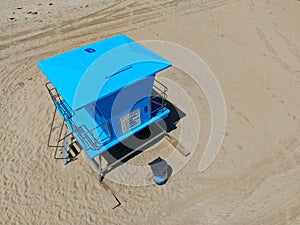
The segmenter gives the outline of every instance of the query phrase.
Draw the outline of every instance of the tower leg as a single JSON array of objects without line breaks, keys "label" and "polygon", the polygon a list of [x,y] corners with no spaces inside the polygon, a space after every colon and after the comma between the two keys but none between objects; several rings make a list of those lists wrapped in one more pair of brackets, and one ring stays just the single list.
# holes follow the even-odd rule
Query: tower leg
[{"label": "tower leg", "polygon": [[98,169],[99,173],[98,171],[99,177],[99,181],[101,184],[104,178],[103,172],[102,169],[102,165],[101,160],[102,162],[102,157],[100,153],[99,158],[99,164]]}]

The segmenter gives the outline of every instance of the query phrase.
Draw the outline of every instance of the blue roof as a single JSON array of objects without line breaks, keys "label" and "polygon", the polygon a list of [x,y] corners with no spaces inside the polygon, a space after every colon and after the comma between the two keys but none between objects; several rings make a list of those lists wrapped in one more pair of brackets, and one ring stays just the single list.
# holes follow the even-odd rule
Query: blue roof
[{"label": "blue roof", "polygon": [[137,81],[147,76],[155,75],[158,72],[171,66],[171,63],[154,52],[145,47],[124,35],[120,34],[67,52],[42,60],[37,64],[49,80],[72,109],[76,110],[88,104],[104,97],[119,90],[124,87]]}]

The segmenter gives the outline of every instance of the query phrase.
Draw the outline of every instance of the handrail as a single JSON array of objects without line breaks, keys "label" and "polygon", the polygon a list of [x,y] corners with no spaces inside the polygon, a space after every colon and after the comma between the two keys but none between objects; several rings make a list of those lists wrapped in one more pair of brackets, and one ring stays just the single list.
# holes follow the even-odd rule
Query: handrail
[{"label": "handrail", "polygon": [[[66,136],[62,138],[61,137],[64,124],[67,122],[73,132],[77,134],[78,136],[88,149],[96,150],[103,146],[103,142],[107,139],[101,139],[102,134],[106,129],[108,132],[108,138],[112,137],[111,136],[111,132],[110,125],[109,121],[107,121],[90,130],[84,125],[82,125],[79,127],[73,122],[71,118],[76,114],[67,103],[60,95],[50,82],[47,82],[45,85],[49,93],[54,104],[56,109],[54,113],[51,125],[48,141],[48,147],[55,147],[57,152],[58,147],[64,147],[59,143],[66,138]],[[52,134],[54,122],[56,114],[57,109],[62,115],[63,123],[61,124],[61,128],[59,134],[58,140],[56,145],[50,145],[51,134]],[[98,136],[98,138],[93,134],[93,130],[94,131],[102,126],[102,130]]]},{"label": "handrail", "polygon": [[65,120],[68,120],[73,117],[75,113],[73,111],[66,101],[64,101],[60,94],[58,92],[49,81],[48,83],[47,81],[46,85],[45,85],[54,104],[59,110],[62,114]]},{"label": "handrail", "polygon": [[[76,134],[78,134],[80,138],[83,142],[86,145],[87,149],[96,150],[103,146],[103,142],[107,139],[101,139],[102,134],[104,133],[104,129],[102,129],[102,130],[98,136],[98,138],[94,136],[93,131],[101,127],[103,128],[103,125],[106,124],[106,127],[109,122],[107,122],[102,124],[90,130],[84,125],[79,126],[81,127],[74,126],[76,127],[75,130]],[[111,133],[109,133],[109,137],[107,138],[111,137]]]},{"label": "handrail", "polygon": [[[150,102],[161,106],[159,107],[154,110],[153,110],[151,106],[151,113],[154,113],[159,111],[163,109],[167,104],[167,102],[166,101],[168,88],[163,84],[157,80],[155,78],[154,82],[153,89],[155,93],[155,95],[152,95],[150,98]],[[161,98],[161,101],[159,102],[158,103],[158,98]]]}]

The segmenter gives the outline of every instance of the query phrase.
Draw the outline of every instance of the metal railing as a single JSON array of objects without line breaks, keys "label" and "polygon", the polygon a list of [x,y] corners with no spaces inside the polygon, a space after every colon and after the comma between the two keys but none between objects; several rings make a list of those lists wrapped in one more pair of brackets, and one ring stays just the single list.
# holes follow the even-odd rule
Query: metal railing
[{"label": "metal railing", "polygon": [[[58,149],[64,147],[62,143],[67,137],[76,133],[77,136],[84,145],[85,149],[97,150],[103,146],[103,143],[111,137],[111,127],[109,122],[107,121],[89,130],[85,125],[78,126],[73,122],[72,118],[75,114],[71,108],[63,99],[56,89],[53,86],[50,82],[45,85],[53,102],[55,107],[55,111],[52,119],[51,126],[48,138],[48,146],[56,148],[55,153],[55,159],[64,159],[56,157]],[[59,134],[56,140],[56,145],[50,144],[53,131],[58,128],[60,128]],[[55,121],[57,113],[55,112],[59,111],[62,117],[63,122],[58,125],[59,126],[54,126]],[[62,137],[65,124],[69,126],[72,132]],[[95,136],[94,134],[100,126],[102,128],[99,134]],[[105,139],[100,139],[105,131],[107,131]]]},{"label": "metal railing", "polygon": [[63,99],[58,92],[53,86],[50,82],[47,82],[46,85],[45,85],[54,104],[56,108],[58,108],[63,117],[64,120],[68,120],[75,115],[71,108]]},{"label": "metal railing", "polygon": [[[84,149],[89,150],[96,150],[102,147],[106,140],[109,140],[111,136],[110,126],[109,122],[108,122],[101,124],[94,128],[89,130],[85,125],[80,125],[82,126],[78,127],[73,123],[73,130],[79,137],[84,144],[86,148]],[[100,133],[96,135],[98,136],[97,138],[94,134],[94,131],[101,127],[102,128]],[[105,131],[106,129],[108,132],[108,134],[106,138],[102,139],[101,137]]]},{"label": "metal railing", "polygon": [[[151,98],[150,96],[151,114],[152,114],[161,110],[167,105],[167,100],[166,102],[168,88],[160,82],[159,81],[155,79],[154,82],[152,94]],[[154,107],[155,105],[159,107]]]}]

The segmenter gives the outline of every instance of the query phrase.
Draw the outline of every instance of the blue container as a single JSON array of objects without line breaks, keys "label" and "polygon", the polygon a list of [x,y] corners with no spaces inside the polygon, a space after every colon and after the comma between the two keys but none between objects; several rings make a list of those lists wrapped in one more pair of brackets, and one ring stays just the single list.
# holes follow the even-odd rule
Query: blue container
[{"label": "blue container", "polygon": [[153,173],[153,178],[155,183],[159,185],[165,184],[168,179],[168,165],[166,161],[159,157],[150,163],[149,164]]}]

